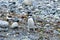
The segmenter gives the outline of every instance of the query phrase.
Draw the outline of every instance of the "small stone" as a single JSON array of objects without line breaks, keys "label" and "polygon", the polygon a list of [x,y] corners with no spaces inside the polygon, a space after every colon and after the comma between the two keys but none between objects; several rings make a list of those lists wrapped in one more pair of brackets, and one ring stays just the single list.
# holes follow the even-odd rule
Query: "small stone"
[{"label": "small stone", "polygon": [[54,0],[57,1],[59,0]]},{"label": "small stone", "polygon": [[18,23],[17,22],[13,22],[15,23],[12,23],[11,28],[13,28],[18,27]]},{"label": "small stone", "polygon": [[26,5],[32,5],[32,0],[25,0],[22,2]]},{"label": "small stone", "polygon": [[56,30],[54,30],[53,32],[54,34],[58,34],[60,33]]},{"label": "small stone", "polygon": [[30,40],[32,39],[28,38],[28,36],[24,36],[20,39],[23,40]]},{"label": "small stone", "polygon": [[56,19],[59,19],[59,16],[58,15],[54,15],[55,20]]},{"label": "small stone", "polygon": [[0,28],[0,32],[7,32],[8,30],[8,28]]}]

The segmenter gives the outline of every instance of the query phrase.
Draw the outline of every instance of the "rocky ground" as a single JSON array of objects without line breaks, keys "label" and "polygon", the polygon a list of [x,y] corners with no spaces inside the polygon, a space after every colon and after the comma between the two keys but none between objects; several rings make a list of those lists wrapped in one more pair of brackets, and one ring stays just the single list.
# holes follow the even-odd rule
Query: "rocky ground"
[{"label": "rocky ground", "polygon": [[3,1],[1,0],[0,3],[1,4],[0,7],[0,40],[60,40],[60,9],[59,0],[21,0],[19,1],[20,0],[16,1],[18,0],[14,1],[16,0],[12,1],[11,0],[9,1],[7,0]]}]

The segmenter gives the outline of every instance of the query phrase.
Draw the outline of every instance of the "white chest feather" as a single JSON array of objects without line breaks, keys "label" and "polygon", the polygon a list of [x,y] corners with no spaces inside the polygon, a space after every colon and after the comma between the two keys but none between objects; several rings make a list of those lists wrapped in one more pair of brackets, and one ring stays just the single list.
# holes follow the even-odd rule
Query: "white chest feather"
[{"label": "white chest feather", "polygon": [[34,22],[32,18],[29,18],[28,21],[28,25],[29,27],[33,27],[34,26]]}]

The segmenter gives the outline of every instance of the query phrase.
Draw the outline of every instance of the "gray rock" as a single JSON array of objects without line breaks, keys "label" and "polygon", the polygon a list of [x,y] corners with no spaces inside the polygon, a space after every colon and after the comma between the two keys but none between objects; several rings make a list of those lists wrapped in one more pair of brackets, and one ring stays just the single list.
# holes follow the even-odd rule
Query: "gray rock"
[{"label": "gray rock", "polygon": [[18,23],[17,22],[13,22],[15,23],[12,23],[11,28],[13,28],[18,27]]},{"label": "gray rock", "polygon": [[6,21],[4,21],[0,20],[0,26],[3,27],[8,27],[9,25],[10,24]]}]

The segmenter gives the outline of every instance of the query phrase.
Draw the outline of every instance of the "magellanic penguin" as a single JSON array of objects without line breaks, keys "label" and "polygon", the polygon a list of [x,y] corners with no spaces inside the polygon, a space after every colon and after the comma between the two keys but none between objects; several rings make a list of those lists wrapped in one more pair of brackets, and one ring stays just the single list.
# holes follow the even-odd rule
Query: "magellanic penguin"
[{"label": "magellanic penguin", "polygon": [[34,21],[32,17],[30,16],[29,15],[28,22],[28,26],[30,27],[34,27]]},{"label": "magellanic penguin", "polygon": [[33,19],[30,15],[28,18],[28,27],[27,25],[28,31],[35,31],[36,26],[33,24],[35,24]]}]

